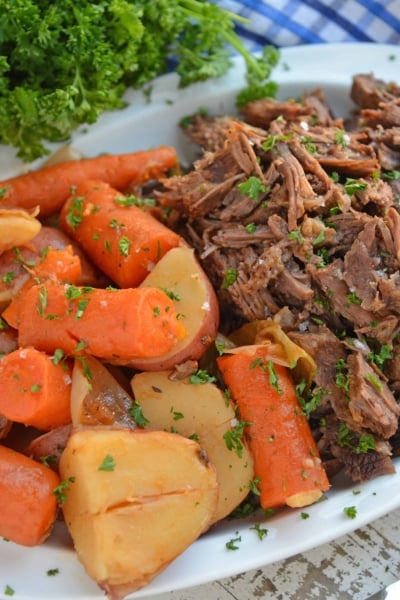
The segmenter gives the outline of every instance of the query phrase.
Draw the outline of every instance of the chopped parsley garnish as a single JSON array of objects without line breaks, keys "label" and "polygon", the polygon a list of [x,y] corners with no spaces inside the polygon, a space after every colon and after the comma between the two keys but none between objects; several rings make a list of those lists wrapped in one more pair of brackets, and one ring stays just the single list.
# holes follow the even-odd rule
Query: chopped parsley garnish
[{"label": "chopped parsley garnish", "polygon": [[241,542],[241,536],[236,536],[238,537],[233,538],[226,543],[225,545],[227,550],[238,550],[239,548],[238,543]]},{"label": "chopped parsley garnish", "polygon": [[259,484],[261,483],[261,479],[260,477],[256,477],[250,481],[248,486],[250,491],[251,492],[255,495],[259,496],[260,494]]},{"label": "chopped parsley garnish", "polygon": [[171,411],[173,418],[174,422],[175,421],[179,420],[184,419],[184,415],[182,412],[176,411],[171,407]]},{"label": "chopped parsley garnish", "polygon": [[256,231],[257,227],[255,223],[248,223],[245,227],[246,231],[249,233],[254,233]]},{"label": "chopped parsley garnish", "polygon": [[228,450],[233,451],[237,454],[239,458],[242,457],[243,451],[243,442],[242,440],[245,428],[252,424],[246,421],[240,420],[235,426],[228,430],[223,434],[223,438],[225,441],[226,446]]},{"label": "chopped parsley garnish", "polygon": [[262,146],[263,150],[268,151],[274,148],[278,142],[285,142],[291,139],[294,136],[291,134],[286,134],[288,135],[282,134],[278,135],[273,134],[268,137],[262,144]]},{"label": "chopped parsley garnish", "polygon": [[254,176],[250,176],[245,182],[239,183],[237,187],[240,192],[255,201],[257,201],[260,195],[268,191],[267,186],[263,183],[259,177]]},{"label": "chopped parsley garnish", "polygon": [[70,488],[70,484],[75,482],[75,477],[70,477],[60,482],[59,485],[54,488],[53,493],[56,497],[57,500],[59,504],[63,504],[66,501],[67,497],[65,492],[69,490]]},{"label": "chopped parsley garnish", "polygon": [[348,374],[348,367],[344,359],[339,359],[336,363],[336,373],[335,382],[336,386],[344,390],[347,396],[349,392],[349,386],[350,384]]},{"label": "chopped parsley garnish", "polygon": [[7,584],[4,590],[4,594],[7,596],[13,596],[15,592],[13,588],[8,585]]},{"label": "chopped parsley garnish", "polygon": [[64,351],[61,349],[56,349],[54,352],[54,353],[51,360],[52,360],[53,364],[58,364],[65,358]]},{"label": "chopped parsley garnish", "polygon": [[328,394],[329,391],[320,386],[316,386],[312,389],[308,389],[305,382],[303,381],[296,385],[296,394],[303,412],[307,419],[309,419],[311,415],[322,403],[324,396]]},{"label": "chopped parsley garnish", "polygon": [[369,373],[364,376],[365,380],[369,382],[376,390],[381,391],[382,391],[383,387],[383,386],[379,379],[376,375],[372,373]]},{"label": "chopped parsley garnish", "polygon": [[347,506],[349,507],[344,507],[343,512],[344,510],[344,514],[351,519],[352,519],[356,518],[357,514],[357,508],[354,506]]},{"label": "chopped parsley garnish", "polygon": [[348,135],[345,130],[339,129],[335,132],[334,139],[334,141],[338,144],[339,144],[343,147],[344,147],[348,146],[349,141],[348,139]]},{"label": "chopped parsley garnish", "polygon": [[347,295],[347,300],[350,304],[361,305],[362,301],[360,297],[354,292],[352,292]]},{"label": "chopped parsley garnish", "polygon": [[118,244],[119,250],[121,254],[125,257],[129,256],[130,248],[132,243],[130,239],[125,236],[122,236],[119,241]]},{"label": "chopped parsley garnish", "polygon": [[279,384],[279,378],[276,372],[275,367],[272,360],[268,360],[267,363],[267,371],[269,375],[269,382],[272,387],[280,394],[284,393],[283,392],[283,391]]},{"label": "chopped parsley garnish", "polygon": [[236,282],[237,278],[237,271],[234,269],[230,268],[225,272],[221,287],[224,289],[228,288]]},{"label": "chopped parsley garnish", "polygon": [[115,461],[113,457],[111,455],[107,454],[104,458],[101,464],[99,465],[98,470],[103,471],[114,471],[115,467]]},{"label": "chopped parsley garnish", "polygon": [[83,219],[83,209],[84,197],[73,197],[67,211],[66,218],[67,222],[73,230],[77,229],[81,223]]},{"label": "chopped parsley garnish", "polygon": [[149,420],[144,416],[143,411],[141,406],[137,401],[133,401],[133,402],[129,410],[129,414],[131,415],[138,426],[142,428],[146,426],[149,422]]},{"label": "chopped parsley garnish", "polygon": [[365,182],[352,178],[346,178],[346,180],[344,184],[344,189],[347,194],[351,196],[360,191],[361,191],[365,190],[368,186],[369,185]]},{"label": "chopped parsley garnish", "polygon": [[305,147],[310,154],[315,154],[317,151],[317,147],[314,142],[311,136],[302,136],[300,139],[301,142]]},{"label": "chopped parsley garnish", "polygon": [[368,361],[375,364],[379,369],[383,368],[387,360],[393,359],[393,352],[392,347],[386,344],[383,344],[380,349],[378,353],[371,351],[369,352],[366,357]]},{"label": "chopped parsley garnish", "polygon": [[46,287],[42,287],[38,292],[38,303],[36,306],[36,308],[40,316],[43,316],[45,312],[47,305],[48,291]]},{"label": "chopped parsley garnish", "polygon": [[14,272],[13,271],[9,271],[2,276],[1,281],[6,284],[11,284],[15,278],[16,276]]},{"label": "chopped parsley garnish", "polygon": [[357,436],[356,434],[349,429],[345,423],[340,422],[338,432],[338,442],[339,446],[351,448],[356,454],[362,454],[366,453],[370,450],[375,450],[376,445],[373,435],[364,433]]},{"label": "chopped parsley garnish", "polygon": [[384,180],[391,181],[400,179],[400,170],[391,170],[393,171],[389,171],[383,174],[382,177]]},{"label": "chopped parsley garnish", "polygon": [[268,533],[268,529],[261,527],[262,526],[258,523],[255,523],[254,525],[250,527],[250,531],[251,530],[255,531],[259,539],[262,540],[265,538]]},{"label": "chopped parsley garnish", "polygon": [[216,379],[214,376],[210,376],[207,372],[206,370],[199,369],[194,373],[190,375],[188,379],[189,383],[195,385],[199,385],[209,383],[215,383]]},{"label": "chopped parsley garnish", "polygon": [[293,230],[288,233],[288,240],[291,241],[297,241],[298,243],[303,244],[304,242],[304,238],[300,229],[301,228],[296,228],[298,229]]}]

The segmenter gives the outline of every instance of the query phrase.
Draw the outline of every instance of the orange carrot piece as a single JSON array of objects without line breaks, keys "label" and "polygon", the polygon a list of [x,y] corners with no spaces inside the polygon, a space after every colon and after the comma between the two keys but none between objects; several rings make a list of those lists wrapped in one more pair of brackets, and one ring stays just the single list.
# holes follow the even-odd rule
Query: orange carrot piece
[{"label": "orange carrot piece", "polygon": [[48,248],[47,252],[38,260],[30,270],[30,277],[22,286],[14,296],[9,304],[2,313],[2,316],[10,326],[17,329],[19,326],[19,316],[20,308],[24,301],[24,297],[28,289],[40,281],[45,281],[51,278],[55,278],[64,283],[76,283],[80,280],[81,274],[81,264],[80,259],[73,251],[71,246],[68,246],[63,249]]},{"label": "orange carrot piece", "polygon": [[20,312],[19,339],[20,347],[33,346],[50,354],[58,348],[71,355],[84,351],[114,364],[126,364],[135,358],[161,356],[170,351],[184,334],[183,327],[177,317],[172,300],[161,289],[146,287],[141,288],[111,289],[83,288],[65,285],[49,280],[48,282],[34,286],[26,292]]},{"label": "orange carrot piece", "polygon": [[70,406],[71,380],[71,367],[65,362],[59,362],[47,354],[32,347],[18,349],[4,356],[0,361],[0,413],[10,420],[45,431],[70,423],[71,419]]},{"label": "orange carrot piece", "polygon": [[111,283],[109,279],[94,266],[82,250],[79,245],[62,231],[53,227],[43,226],[38,235],[25,245],[14,248],[5,252],[0,255],[0,310],[6,306],[12,297],[29,277],[29,272],[46,252],[50,247],[61,250],[68,246],[72,246],[74,252],[80,259],[82,272],[78,282],[79,285],[92,285],[98,287],[104,287]]},{"label": "orange carrot piece", "polygon": [[285,367],[272,363],[268,358],[267,351],[258,348],[254,356],[242,352],[218,357],[217,362],[224,381],[231,393],[232,400],[237,404],[240,416],[248,424],[246,428],[250,447],[255,463],[255,475],[260,493],[260,505],[266,509],[286,505],[293,506],[303,506],[315,502],[330,486],[307,420],[303,413],[299,404],[289,370]]},{"label": "orange carrot piece", "polygon": [[119,155],[102,155],[97,157],[67,162],[46,167],[0,182],[0,187],[7,189],[1,200],[1,204],[5,206],[14,206],[29,209],[39,206],[41,211],[38,217],[42,218],[58,212],[71,192],[72,187],[87,179],[100,179],[123,191],[132,182],[139,184],[159,177],[177,166],[178,162],[176,151],[171,147],[165,145],[158,148]]},{"label": "orange carrot piece", "polygon": [[25,546],[34,546],[40,544],[46,539],[50,532],[56,517],[57,507],[57,501],[54,491],[59,484],[59,477],[53,470],[12,449],[0,445],[0,536]]},{"label": "orange carrot piece", "polygon": [[129,203],[129,198],[124,197],[121,193],[106,183],[93,180],[87,180],[76,187],[73,194],[64,205],[60,215],[60,226],[78,242],[96,266],[109,276],[120,288],[135,287],[142,282],[154,266],[168,250],[179,245],[181,237],[164,225],[149,213]]},{"label": "orange carrot piece", "polygon": [[32,274],[35,278],[42,280],[52,277],[56,278],[62,282],[75,283],[79,281],[81,274],[81,264],[79,256],[75,254],[71,245],[61,249],[49,247],[42,257],[35,264]]}]

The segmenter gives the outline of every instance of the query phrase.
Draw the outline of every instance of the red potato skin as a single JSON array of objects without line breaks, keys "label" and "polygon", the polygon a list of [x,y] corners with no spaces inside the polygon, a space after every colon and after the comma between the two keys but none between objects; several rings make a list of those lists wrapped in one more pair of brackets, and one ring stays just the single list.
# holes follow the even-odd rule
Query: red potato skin
[{"label": "red potato skin", "polygon": [[62,452],[65,447],[72,430],[72,424],[68,424],[64,426],[58,427],[40,435],[32,440],[24,449],[23,453],[32,459],[40,462],[44,457],[48,457],[47,462],[48,466],[56,472],[58,473],[58,468],[59,462]]},{"label": "red potato skin", "polygon": [[184,340],[182,344],[178,347],[177,351],[172,351],[168,356],[154,359],[136,359],[130,362],[128,366],[135,369],[145,371],[151,371],[168,370],[173,368],[178,365],[190,360],[196,361],[200,359],[214,341],[218,333],[219,321],[219,305],[214,291],[210,283],[208,283],[210,290],[209,302],[210,306],[210,310],[206,318],[199,324],[199,328],[195,337],[190,340]]},{"label": "red potato skin", "polygon": [[42,543],[49,535],[57,514],[57,500],[53,491],[59,484],[59,476],[49,468],[10,448],[0,445],[0,535],[18,544],[26,546],[34,546]]},{"label": "red potato skin", "polygon": [[206,288],[208,292],[207,299],[209,306],[209,310],[205,313],[203,321],[199,323],[199,327],[194,337],[183,338],[182,342],[167,355],[163,357],[152,359],[136,359],[130,362],[129,366],[137,370],[150,371],[168,370],[173,368],[178,365],[190,360],[196,361],[200,359],[215,340],[217,335],[220,322],[220,314],[219,305],[216,293],[210,281],[200,265],[198,264],[198,274],[203,277]]},{"label": "red potato skin", "polygon": [[0,330],[0,357],[13,351],[18,348],[18,335],[16,329],[8,328],[10,329]]},{"label": "red potato skin", "polygon": [[[136,287],[142,282],[153,267],[170,249],[179,245],[181,237],[164,225],[151,214],[134,205],[130,206],[121,205],[118,200],[125,198],[120,192],[106,183],[96,180],[86,180],[77,186],[73,194],[65,203],[60,214],[60,225],[67,233],[78,242],[96,266],[105,273],[121,288]],[[129,246],[125,254],[121,250],[120,244],[121,240],[129,241]],[[77,217],[79,222],[74,221]]]},{"label": "red potato skin", "polygon": [[0,187],[8,189],[0,201],[0,205],[24,208],[28,210],[40,206],[39,218],[42,219],[58,212],[70,194],[71,188],[88,179],[99,179],[122,191],[133,181],[138,184],[157,178],[178,165],[178,158],[174,148],[167,146],[160,146],[159,148],[118,155],[106,155],[67,162],[46,167],[0,182]]}]

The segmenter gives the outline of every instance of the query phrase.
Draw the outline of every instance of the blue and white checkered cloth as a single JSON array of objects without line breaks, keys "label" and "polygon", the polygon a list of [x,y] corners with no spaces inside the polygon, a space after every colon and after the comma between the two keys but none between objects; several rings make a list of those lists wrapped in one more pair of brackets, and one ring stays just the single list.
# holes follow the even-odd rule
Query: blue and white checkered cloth
[{"label": "blue and white checkered cloth", "polygon": [[215,2],[224,8],[249,20],[247,24],[238,23],[237,32],[251,51],[257,51],[267,44],[271,44],[280,47],[311,43],[370,42],[400,44],[400,0],[244,0],[240,2],[235,0],[220,0]]}]

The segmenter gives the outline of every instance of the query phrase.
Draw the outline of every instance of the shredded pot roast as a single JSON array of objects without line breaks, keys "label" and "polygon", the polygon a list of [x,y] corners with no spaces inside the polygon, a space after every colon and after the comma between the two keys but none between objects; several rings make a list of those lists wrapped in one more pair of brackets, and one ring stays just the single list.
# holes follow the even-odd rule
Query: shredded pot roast
[{"label": "shredded pot roast", "polygon": [[222,316],[221,331],[227,335],[240,324],[257,319],[273,319],[298,344],[311,354],[318,366],[311,389],[303,399],[325,465],[330,475],[342,470],[355,481],[364,481],[393,470],[392,456],[400,452],[399,416],[400,410],[400,87],[394,83],[380,81],[371,74],[360,74],[354,77],[350,93],[356,108],[348,121],[334,116],[321,89],[316,89],[299,100],[263,99],[245,105],[239,117],[194,115],[185,131],[201,152],[189,172],[165,180],[158,196],[159,205],[171,209],[171,222],[195,249],[218,294]]}]

